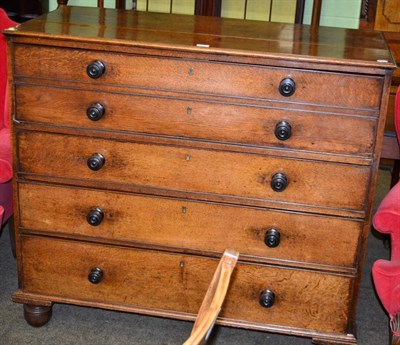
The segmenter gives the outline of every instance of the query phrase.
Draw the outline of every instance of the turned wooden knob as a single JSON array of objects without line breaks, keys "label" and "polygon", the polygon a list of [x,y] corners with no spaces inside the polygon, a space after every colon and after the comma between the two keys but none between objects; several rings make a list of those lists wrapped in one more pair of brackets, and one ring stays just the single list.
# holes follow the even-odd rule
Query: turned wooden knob
[{"label": "turned wooden knob", "polygon": [[287,188],[288,184],[288,180],[285,174],[283,173],[277,173],[272,176],[271,182],[270,184],[272,189],[276,192],[281,192],[285,190]]},{"label": "turned wooden knob", "polygon": [[264,290],[260,293],[259,300],[260,305],[266,308],[269,308],[273,306],[275,301],[275,296],[274,292],[268,289]]},{"label": "turned wooden knob", "polygon": [[96,171],[100,170],[104,165],[105,163],[105,158],[102,154],[98,153],[94,153],[87,161],[87,165],[91,170]]},{"label": "turned wooden knob", "polygon": [[292,129],[290,123],[286,121],[281,121],[276,125],[275,130],[275,135],[278,140],[284,141],[290,138],[291,137]]},{"label": "turned wooden knob", "polygon": [[104,116],[105,112],[105,107],[100,103],[94,103],[88,107],[86,113],[88,118],[93,121],[97,121],[101,119]]},{"label": "turned wooden knob", "polygon": [[97,79],[101,77],[105,72],[106,68],[104,63],[100,61],[94,61],[87,66],[87,74],[90,78],[95,79]]},{"label": "turned wooden knob", "polygon": [[103,272],[101,268],[95,267],[96,268],[92,268],[88,276],[88,280],[93,284],[97,284],[101,282],[103,278]]},{"label": "turned wooden knob", "polygon": [[264,240],[265,244],[270,248],[274,248],[280,245],[280,238],[281,237],[279,229],[271,228],[266,231],[266,232]]},{"label": "turned wooden knob", "polygon": [[288,97],[294,94],[296,89],[296,85],[293,79],[289,78],[285,78],[280,82],[279,89],[280,94],[285,97]]},{"label": "turned wooden knob", "polygon": [[92,226],[96,226],[100,225],[104,217],[104,213],[102,209],[97,207],[94,208],[93,207],[87,216],[87,222]]}]

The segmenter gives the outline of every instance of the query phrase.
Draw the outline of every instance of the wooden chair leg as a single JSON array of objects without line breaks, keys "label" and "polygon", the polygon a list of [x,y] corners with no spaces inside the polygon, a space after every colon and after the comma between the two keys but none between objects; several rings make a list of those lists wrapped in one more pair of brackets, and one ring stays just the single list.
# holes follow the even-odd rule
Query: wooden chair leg
[{"label": "wooden chair leg", "polygon": [[205,344],[210,334],[219,313],[227,291],[229,286],[231,275],[239,257],[239,253],[233,250],[226,249],[215,272],[213,277],[198,313],[192,332],[190,336],[183,345],[200,345]]}]

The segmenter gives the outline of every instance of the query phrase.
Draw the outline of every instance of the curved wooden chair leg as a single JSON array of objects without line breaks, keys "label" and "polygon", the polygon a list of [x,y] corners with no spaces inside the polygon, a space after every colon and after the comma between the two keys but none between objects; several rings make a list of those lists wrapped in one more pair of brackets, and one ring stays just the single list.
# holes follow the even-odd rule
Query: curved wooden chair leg
[{"label": "curved wooden chair leg", "polygon": [[195,323],[190,336],[183,345],[201,345],[206,343],[220,311],[227,291],[229,286],[231,275],[239,257],[239,253],[233,250],[226,249],[218,265],[198,313]]}]

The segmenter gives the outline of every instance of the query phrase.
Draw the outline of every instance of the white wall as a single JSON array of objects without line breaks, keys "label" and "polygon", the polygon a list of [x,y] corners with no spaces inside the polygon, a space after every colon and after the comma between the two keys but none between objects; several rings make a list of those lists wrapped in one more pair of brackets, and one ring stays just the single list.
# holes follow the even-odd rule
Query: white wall
[{"label": "white wall", "polygon": [[[330,26],[350,28],[359,28],[359,20],[361,8],[361,0],[322,0],[322,5],[321,14],[320,25],[325,26]],[[306,0],[305,10],[303,23],[308,24],[311,22],[311,19],[313,0]]]},{"label": "white wall", "polygon": [[[272,13],[271,20],[279,22],[292,22],[295,14],[296,0],[274,0],[272,4]],[[268,21],[270,16],[271,0],[250,0],[247,5],[246,19],[263,20]],[[221,13],[223,17],[236,18],[244,18],[245,1],[239,0],[222,0],[222,6]]]}]

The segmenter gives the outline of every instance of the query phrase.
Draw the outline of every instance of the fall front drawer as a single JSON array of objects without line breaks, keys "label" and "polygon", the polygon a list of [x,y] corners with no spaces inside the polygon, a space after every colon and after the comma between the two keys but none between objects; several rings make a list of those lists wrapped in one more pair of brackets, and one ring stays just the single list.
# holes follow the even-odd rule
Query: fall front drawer
[{"label": "fall front drawer", "polygon": [[[128,245],[158,245],[171,250],[184,249],[218,256],[227,248],[236,248],[240,253],[241,260],[271,262],[280,261],[292,266],[301,262],[315,265],[326,270],[350,270],[355,268],[356,253],[363,224],[360,220],[350,220],[337,217],[310,215],[299,213],[211,203],[204,203],[181,199],[163,198],[86,189],[71,188],[60,186],[21,183],[19,190],[19,199],[25,206],[20,212],[20,225],[27,231],[55,236],[60,236],[78,239],[84,238],[90,241],[108,241]],[[340,235],[329,230],[333,227],[340,229]],[[341,252],[340,256],[335,254]]]},{"label": "fall front drawer", "polygon": [[[219,260],[203,257],[124,248],[80,242],[44,238],[33,236],[22,236],[22,248],[24,252],[23,271],[25,292],[43,295],[47,298],[58,298],[79,304],[80,300],[89,300],[107,304],[121,304],[131,308],[163,311],[172,311],[174,315],[192,319],[197,312]],[[347,322],[346,310],[351,302],[349,298],[351,282],[351,277],[263,265],[239,263],[233,275],[233,281],[227,295],[221,315],[222,319],[250,322],[249,328],[272,325],[301,328],[309,330],[318,329],[329,332],[344,332]],[[266,289],[274,292],[275,298],[268,308],[261,306],[259,300],[261,295]]]},{"label": "fall front drawer", "polygon": [[[96,89],[105,84],[149,89],[166,90],[190,93],[199,93],[211,95],[230,96],[264,99],[271,99],[287,102],[308,103],[348,108],[359,108],[378,109],[383,80],[377,77],[360,75],[310,71],[299,69],[253,66],[244,64],[205,62],[189,59],[144,56],[128,54],[119,54],[77,49],[67,49],[29,45],[16,45],[15,50],[15,74],[19,77],[31,77],[45,79],[56,79],[62,81],[78,82],[81,86],[87,84]],[[88,68],[96,71],[94,79],[88,76]],[[31,61],[41,61],[32,65]]]},{"label": "fall front drawer", "polygon": [[306,205],[329,208],[364,211],[370,171],[369,166],[361,166],[294,159],[285,159],[272,156],[248,154],[163,145],[126,142],[96,138],[25,131],[18,134],[19,173],[30,174],[32,178],[43,177],[54,177],[85,180],[89,182],[118,183],[117,188],[123,188],[123,184],[150,187],[160,189],[191,192],[210,197],[215,194],[244,199],[248,198]]},{"label": "fall front drawer", "polygon": [[141,95],[136,93],[104,92],[63,87],[63,88],[40,85],[22,85],[17,86],[16,93],[19,100],[16,111],[16,120],[46,124],[98,130],[111,130],[171,136],[255,145],[331,153],[360,155],[371,157],[377,121],[377,113],[363,110],[339,113],[337,109],[323,110],[313,107],[288,107],[278,103],[269,102],[263,105],[246,104],[196,100],[192,98],[181,98]]}]

